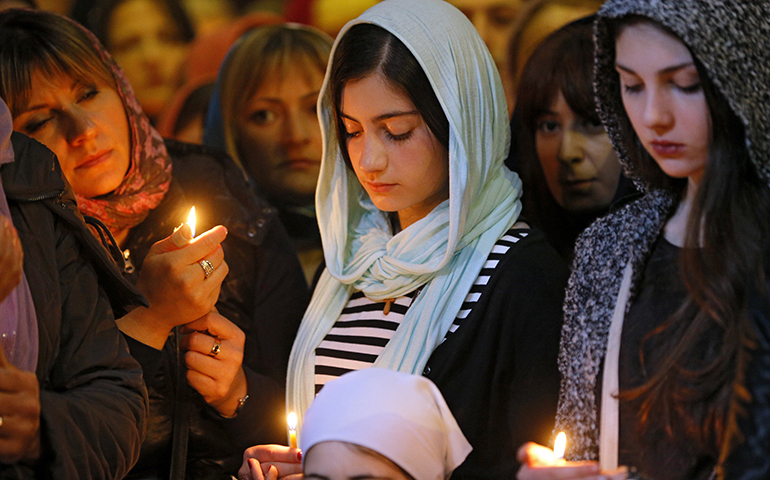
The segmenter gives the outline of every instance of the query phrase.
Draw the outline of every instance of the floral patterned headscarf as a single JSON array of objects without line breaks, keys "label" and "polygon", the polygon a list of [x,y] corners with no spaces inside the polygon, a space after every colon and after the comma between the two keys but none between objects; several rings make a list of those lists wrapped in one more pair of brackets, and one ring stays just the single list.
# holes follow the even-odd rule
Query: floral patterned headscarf
[{"label": "floral patterned headscarf", "polygon": [[128,122],[131,143],[129,168],[121,184],[112,192],[98,197],[88,198],[76,194],[79,209],[83,214],[95,217],[102,221],[113,234],[140,224],[147,216],[151,210],[158,206],[168,190],[171,181],[172,163],[162,138],[142,110],[124,73],[95,36],[79,24],[73,22],[90,39],[95,51],[113,76],[117,92],[122,101]]}]

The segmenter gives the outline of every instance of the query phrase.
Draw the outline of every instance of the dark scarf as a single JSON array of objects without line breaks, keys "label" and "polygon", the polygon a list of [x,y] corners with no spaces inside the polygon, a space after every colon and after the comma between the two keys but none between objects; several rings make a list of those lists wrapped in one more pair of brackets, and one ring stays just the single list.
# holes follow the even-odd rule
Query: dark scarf
[{"label": "dark scarf", "polygon": [[142,110],[124,73],[94,35],[82,27],[78,25],[90,38],[95,50],[112,73],[118,93],[122,100],[130,131],[131,150],[129,168],[121,184],[111,193],[90,199],[76,194],[79,209],[83,214],[95,217],[102,221],[113,234],[140,224],[147,216],[151,210],[158,206],[168,190],[171,181],[172,163],[162,138]]}]

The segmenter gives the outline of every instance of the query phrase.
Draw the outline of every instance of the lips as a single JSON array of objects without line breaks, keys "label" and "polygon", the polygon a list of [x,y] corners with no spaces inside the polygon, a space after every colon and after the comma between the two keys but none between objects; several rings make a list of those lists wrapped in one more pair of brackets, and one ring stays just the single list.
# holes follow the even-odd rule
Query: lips
[{"label": "lips", "polygon": [[105,149],[86,156],[75,168],[78,169],[84,169],[91,168],[100,164],[108,160],[112,153],[112,149]]},{"label": "lips", "polygon": [[320,164],[320,160],[313,160],[306,158],[298,158],[296,159],[288,159],[287,161],[283,162],[283,166],[292,170],[308,170],[313,168],[317,168]]},{"label": "lips", "polygon": [[663,140],[653,140],[650,144],[651,149],[657,156],[667,158],[674,158],[681,157],[684,153],[685,146],[684,144]]},{"label": "lips", "polygon": [[365,183],[366,190],[372,193],[379,193],[381,194],[388,193],[394,189],[398,185],[394,183],[366,182]]}]

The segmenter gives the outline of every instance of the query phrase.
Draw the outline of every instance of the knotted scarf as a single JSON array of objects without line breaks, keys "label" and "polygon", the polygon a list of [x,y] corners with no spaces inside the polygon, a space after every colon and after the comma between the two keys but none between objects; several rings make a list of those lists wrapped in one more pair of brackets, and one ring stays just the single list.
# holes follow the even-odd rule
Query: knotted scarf
[{"label": "knotted scarf", "polygon": [[374,366],[410,373],[421,373],[431,354],[446,334],[494,244],[515,221],[521,209],[519,177],[506,178],[503,163],[509,144],[509,125],[503,88],[492,58],[474,27],[460,11],[441,0],[391,0],[378,4],[343,28],[332,51],[332,59],[338,42],[352,25],[369,22],[390,31],[407,46],[424,70],[449,121],[449,197],[424,218],[392,236],[386,214],[375,207],[351,170],[347,168],[340,153],[333,114],[328,72],[318,101],[325,150],[315,199],[327,268],[321,277],[302,322],[290,358],[287,383],[287,408],[301,417],[314,398],[315,349],[334,325],[354,289],[375,300],[397,297],[424,285]]}]

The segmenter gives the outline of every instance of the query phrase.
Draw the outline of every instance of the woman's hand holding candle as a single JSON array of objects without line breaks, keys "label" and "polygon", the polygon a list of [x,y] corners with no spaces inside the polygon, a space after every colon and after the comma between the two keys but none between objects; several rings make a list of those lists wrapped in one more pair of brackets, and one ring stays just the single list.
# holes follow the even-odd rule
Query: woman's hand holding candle
[{"label": "woman's hand holding candle", "polygon": [[301,451],[296,448],[279,445],[258,445],[249,448],[244,452],[242,465],[238,472],[238,480],[265,480],[277,478],[281,480],[300,480],[302,476]]},{"label": "woman's hand holding candle", "polygon": [[[226,227],[218,226],[193,239],[185,238],[191,231],[184,226],[168,237],[154,244],[144,260],[137,285],[149,302],[150,308],[139,307],[117,321],[119,327],[126,334],[156,349],[162,349],[171,330],[176,326],[189,323],[208,314],[214,307],[218,298],[222,281],[229,271],[221,245],[227,234]],[[204,259],[210,262],[213,270],[208,278],[201,263]]]},{"label": "woman's hand holding candle", "polygon": [[610,472],[602,472],[597,462],[588,461],[578,462],[570,462],[558,457],[550,448],[530,442],[523,445],[518,450],[517,457],[522,465],[517,475],[517,480],[569,480],[573,479],[590,480],[624,480],[626,476],[626,471]]},{"label": "woman's hand holding candle", "polygon": [[181,346],[185,353],[185,362],[188,369],[187,374],[188,383],[202,396],[207,403],[225,417],[232,417],[237,413],[241,399],[246,396],[248,389],[246,377],[242,367],[245,335],[241,329],[224,317],[213,311],[201,318],[184,326],[183,332],[188,334],[182,339]]}]

